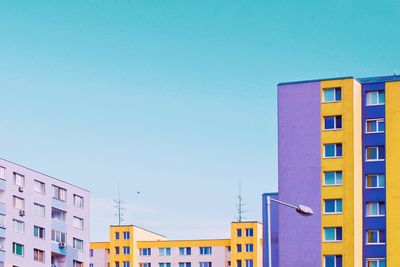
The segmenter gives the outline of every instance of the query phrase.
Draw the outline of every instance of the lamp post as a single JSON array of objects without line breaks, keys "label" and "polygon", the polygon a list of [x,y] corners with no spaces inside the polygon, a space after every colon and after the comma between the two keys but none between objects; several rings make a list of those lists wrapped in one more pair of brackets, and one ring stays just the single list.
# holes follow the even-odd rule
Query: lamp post
[{"label": "lamp post", "polygon": [[293,205],[286,202],[282,201],[272,198],[269,196],[267,196],[266,203],[267,207],[267,211],[268,237],[268,242],[267,240],[268,248],[268,265],[265,267],[272,267],[272,263],[271,240],[271,217],[270,212],[271,214],[271,207],[270,209],[271,202],[274,202],[280,205],[282,205],[296,210],[297,213],[303,216],[310,216],[314,214],[313,210],[309,207],[304,205]]}]

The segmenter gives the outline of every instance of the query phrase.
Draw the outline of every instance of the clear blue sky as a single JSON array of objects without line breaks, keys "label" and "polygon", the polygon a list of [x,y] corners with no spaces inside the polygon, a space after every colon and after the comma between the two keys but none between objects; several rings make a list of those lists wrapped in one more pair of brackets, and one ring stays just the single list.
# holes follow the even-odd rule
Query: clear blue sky
[{"label": "clear blue sky", "polygon": [[0,156],[76,184],[91,190],[91,235],[93,240],[107,240],[107,225],[114,223],[112,199],[116,197],[119,182],[127,210],[124,222],[140,225],[173,238],[223,237],[228,235],[229,222],[234,219],[238,181],[241,177],[248,219],[261,220],[261,193],[277,190],[277,142],[276,83],[283,81],[339,76],[372,76],[400,72],[399,1],[219,1],[212,0],[114,1],[69,1],[1,1],[0,6],[0,109],[1,115]]}]

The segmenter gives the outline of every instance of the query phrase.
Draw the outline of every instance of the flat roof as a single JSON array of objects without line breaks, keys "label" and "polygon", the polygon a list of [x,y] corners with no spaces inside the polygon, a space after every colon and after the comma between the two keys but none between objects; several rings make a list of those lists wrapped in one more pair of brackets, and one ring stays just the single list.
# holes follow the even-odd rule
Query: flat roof
[{"label": "flat roof", "polygon": [[392,75],[384,76],[366,77],[362,77],[358,78],[353,76],[338,77],[324,78],[319,79],[303,80],[296,81],[284,82],[278,83],[278,86],[285,85],[295,84],[306,83],[317,82],[333,80],[354,79],[358,81],[363,84],[367,83],[371,83],[388,82],[400,81],[400,74],[394,74]]}]

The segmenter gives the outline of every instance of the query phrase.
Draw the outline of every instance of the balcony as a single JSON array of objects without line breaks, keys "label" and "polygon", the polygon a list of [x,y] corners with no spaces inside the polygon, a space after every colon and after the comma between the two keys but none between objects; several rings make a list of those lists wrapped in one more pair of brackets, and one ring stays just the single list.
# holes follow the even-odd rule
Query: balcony
[{"label": "balcony", "polygon": [[58,244],[60,243],[52,242],[52,255],[61,257],[66,255],[67,253],[67,247],[64,245]]}]

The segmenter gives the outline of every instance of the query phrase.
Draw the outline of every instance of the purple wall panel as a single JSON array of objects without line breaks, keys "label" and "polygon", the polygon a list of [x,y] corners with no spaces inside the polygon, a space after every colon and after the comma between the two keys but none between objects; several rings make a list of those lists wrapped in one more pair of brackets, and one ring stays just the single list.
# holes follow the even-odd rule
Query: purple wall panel
[{"label": "purple wall panel", "polygon": [[279,265],[287,267],[293,266],[300,267],[321,266],[321,185],[320,181],[321,167],[320,142],[321,144],[320,107],[320,82],[311,82],[309,83],[302,83],[282,85],[278,86],[278,112],[279,164],[279,196],[280,200],[296,204],[300,203],[312,207],[316,215],[309,217],[300,216],[292,209],[281,206],[279,212]]}]

